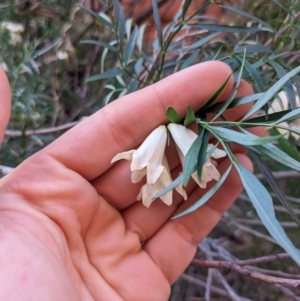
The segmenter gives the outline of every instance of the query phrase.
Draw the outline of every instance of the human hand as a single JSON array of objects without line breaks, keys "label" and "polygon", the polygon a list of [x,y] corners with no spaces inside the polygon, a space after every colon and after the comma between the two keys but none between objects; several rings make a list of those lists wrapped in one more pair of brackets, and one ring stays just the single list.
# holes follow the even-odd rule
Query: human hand
[{"label": "human hand", "polygon": [[[211,230],[243,189],[236,170],[232,170],[224,184],[206,204],[196,211],[179,219],[170,220],[171,216],[189,206],[206,192],[191,181],[185,189],[189,197],[185,203],[181,196],[175,193],[173,205],[167,206],[157,199],[148,210],[136,198],[143,183],[131,184],[129,162],[121,161],[111,166],[111,160],[117,153],[136,148],[155,127],[166,122],[165,110],[172,105],[183,117],[187,104],[196,109],[219,88],[232,71],[228,66],[219,62],[206,62],[192,67],[175,74],[154,85],[115,101],[76,126],[47,147],[24,162],[0,181],[0,223],[1,239],[0,300],[75,300],[152,301],[167,300],[170,292],[170,286],[180,275],[194,256],[198,244]],[[173,175],[179,174],[180,164],[173,143],[167,150],[170,168]],[[245,114],[251,105],[244,105],[229,110],[224,113],[227,120],[236,120]],[[0,72],[0,86],[3,106],[9,107],[10,93],[4,75]],[[232,149],[240,162],[248,168],[253,168],[242,147],[233,144]],[[233,79],[231,79],[217,100],[226,100],[233,88]],[[238,96],[251,94],[253,89],[245,82],[241,82]],[[228,158],[223,158],[218,167],[221,174],[226,170],[229,164]],[[259,134],[260,129],[252,129],[253,133]],[[1,118],[5,127],[7,116]],[[214,184],[210,182],[208,188]]]}]

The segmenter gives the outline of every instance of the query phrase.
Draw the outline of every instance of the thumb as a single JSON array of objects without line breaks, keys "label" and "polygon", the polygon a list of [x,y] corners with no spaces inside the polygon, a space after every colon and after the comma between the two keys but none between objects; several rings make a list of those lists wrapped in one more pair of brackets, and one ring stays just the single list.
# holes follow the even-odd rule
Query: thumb
[{"label": "thumb", "polygon": [[9,121],[10,116],[11,104],[11,92],[10,87],[7,76],[6,75],[2,68],[0,68],[0,143],[2,142],[5,132],[6,127]]}]

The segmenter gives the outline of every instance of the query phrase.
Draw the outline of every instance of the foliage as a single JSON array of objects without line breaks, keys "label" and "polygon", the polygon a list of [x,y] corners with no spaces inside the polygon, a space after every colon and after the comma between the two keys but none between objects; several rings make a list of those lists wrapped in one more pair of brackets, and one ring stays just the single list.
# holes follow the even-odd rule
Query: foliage
[{"label": "foliage", "polygon": [[[171,121],[188,125],[194,122],[198,124],[204,137],[204,130],[213,135],[226,151],[233,164],[239,172],[248,194],[253,202],[258,214],[270,232],[299,264],[299,255],[290,244],[275,216],[272,200],[264,186],[270,191],[274,191],[287,212],[299,223],[295,210],[280,183],[278,184],[272,173],[274,166],[269,164],[269,157],[277,162],[275,169],[290,168],[300,170],[299,155],[293,136],[288,139],[280,134],[279,129],[291,130],[299,135],[299,130],[286,128],[281,122],[290,122],[300,116],[295,100],[300,93],[300,80],[298,63],[299,35],[299,3],[295,1],[246,1],[242,4],[232,6],[210,0],[191,15],[188,10],[191,1],[185,0],[181,10],[170,23],[163,27],[156,1],[152,0],[153,10],[153,21],[157,34],[154,40],[149,39],[148,28],[145,24],[136,24],[134,19],[127,18],[118,0],[99,1],[103,8],[101,12],[95,12],[82,1],[77,6],[75,1],[65,1],[47,0],[37,6],[33,3],[18,1],[0,6],[0,22],[14,22],[23,25],[24,31],[20,33],[23,42],[14,44],[9,31],[0,26],[0,61],[7,69],[13,92],[12,117],[0,155],[1,164],[14,166],[55,139],[61,132],[115,99],[152,84],[171,74],[197,63],[215,59],[225,62],[231,66],[237,87],[229,99],[221,104],[213,104],[214,100],[224,87],[226,83],[209,99],[205,105],[194,112],[189,108],[186,120],[180,120],[175,108],[169,108],[167,115]],[[239,165],[230,150],[230,141],[246,146],[251,151],[253,160],[266,179],[265,186]],[[253,101],[255,105],[242,120],[234,123],[225,120],[222,114],[225,109]],[[207,154],[201,150],[201,140],[196,153],[190,154],[196,164],[191,164],[170,188],[181,182],[186,182],[195,170],[200,170]],[[281,90],[285,91],[290,105],[290,109],[277,113],[268,113],[268,106]],[[245,79],[253,84],[256,93],[252,97],[235,98],[241,79]],[[229,169],[206,195],[184,213],[191,212],[207,201],[226,178]],[[219,23],[212,18],[204,19],[202,13],[211,5],[219,6],[223,12]],[[270,130],[271,136],[263,138],[250,136],[247,128],[256,125],[263,126]],[[208,122],[205,117],[208,112],[215,112],[223,121],[215,119]],[[238,203],[236,208],[246,208],[250,216],[257,217],[247,205]],[[258,113],[259,117],[251,118],[252,113]],[[279,145],[270,143],[278,139]],[[261,197],[267,202],[262,206]],[[278,217],[288,219],[288,215]]]}]

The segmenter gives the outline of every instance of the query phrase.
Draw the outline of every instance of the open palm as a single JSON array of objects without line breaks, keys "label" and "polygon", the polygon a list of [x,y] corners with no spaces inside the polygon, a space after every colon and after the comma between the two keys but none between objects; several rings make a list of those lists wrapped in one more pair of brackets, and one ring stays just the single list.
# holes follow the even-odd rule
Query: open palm
[{"label": "open palm", "polygon": [[[219,62],[208,62],[190,68],[169,77],[156,84],[114,102],[79,124],[43,150],[28,159],[0,181],[0,262],[0,300],[74,300],[151,301],[167,300],[170,292],[170,286],[181,274],[193,257],[198,243],[208,234],[242,189],[237,173],[233,170],[223,185],[208,203],[195,212],[176,220],[170,220],[171,216],[187,207],[201,197],[204,191],[191,181],[186,190],[190,198],[185,202],[179,194],[174,194],[173,205],[167,206],[157,199],[148,210],[136,198],[143,183],[131,184],[129,161],[121,161],[111,166],[111,160],[117,153],[136,148],[155,127],[166,122],[165,110],[172,105],[183,117],[187,104],[196,109],[215,92],[231,72],[228,66]],[[3,129],[7,121],[9,102],[9,87],[1,71],[0,85],[3,107],[1,119]],[[167,151],[171,171],[176,176],[180,170],[179,160],[172,142]],[[225,112],[227,120],[236,120],[250,109],[248,104]],[[241,147],[233,146],[233,150],[241,163],[251,169],[251,164]],[[231,78],[218,100],[226,100],[234,85]],[[246,95],[252,93],[251,87],[243,81],[238,95]],[[221,175],[230,164],[226,157],[218,166]],[[252,129],[258,134],[261,129]]]}]

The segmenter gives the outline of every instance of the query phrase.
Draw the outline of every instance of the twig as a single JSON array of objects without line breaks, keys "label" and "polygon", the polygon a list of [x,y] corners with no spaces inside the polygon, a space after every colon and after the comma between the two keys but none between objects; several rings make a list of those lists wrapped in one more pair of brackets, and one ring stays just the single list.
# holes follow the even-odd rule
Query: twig
[{"label": "twig", "polygon": [[[199,279],[197,279],[191,276],[186,274],[182,274],[180,278],[183,280],[188,281],[188,282],[198,286],[204,287],[205,289],[206,285],[206,282]],[[212,292],[217,294],[223,297],[228,297],[228,295],[226,291],[214,286],[211,287]],[[241,296],[240,301],[253,301],[253,300],[246,298],[242,297]]]},{"label": "twig", "polygon": [[300,287],[300,280],[292,279],[287,279],[276,277],[265,275],[245,268],[235,263],[231,262],[220,261],[210,260],[200,260],[194,259],[191,264],[193,266],[205,268],[214,268],[221,269],[229,271],[232,271],[247,277],[265,282],[273,284],[280,284],[284,286],[287,286],[296,288]]},{"label": "twig", "polygon": [[300,281],[300,275],[298,274],[291,274],[276,270],[270,270],[257,267],[251,266],[247,266],[247,268],[252,269],[250,270],[258,272],[260,273],[269,275],[274,276],[276,276],[282,278],[299,279]]},{"label": "twig", "polygon": [[295,294],[289,289],[281,285],[278,284],[274,285],[286,295],[289,297],[293,298],[288,300],[292,301],[300,301],[300,297]]},{"label": "twig", "polygon": [[[296,178],[300,177],[300,172],[292,170],[284,171],[272,172],[273,176],[277,179],[295,178]],[[256,176],[259,180],[263,180],[265,179],[263,175],[261,174],[257,174]]]},{"label": "twig", "polygon": [[[273,206],[276,211],[285,213],[289,213],[289,211],[285,208],[281,206],[277,205],[275,205]],[[241,194],[238,198],[244,201],[251,202],[250,198],[248,196]],[[298,215],[300,215],[300,210],[298,209],[293,209],[294,213]]]},{"label": "twig", "polygon": [[79,121],[74,122],[66,123],[66,124],[54,127],[47,128],[34,130],[26,130],[25,132],[16,130],[17,131],[11,130],[6,130],[5,133],[6,137],[14,138],[23,136],[29,136],[36,135],[47,134],[61,131],[69,129],[73,127],[79,123]]},{"label": "twig", "polygon": [[[235,221],[237,221],[236,222],[248,225],[256,225],[263,226],[263,225],[262,221],[258,220],[259,219],[254,219],[238,218],[233,217],[229,219]],[[280,223],[283,227],[288,228],[298,228],[299,226],[294,222],[282,222]],[[226,218],[222,218],[222,220],[229,220]]]},{"label": "twig", "polygon": [[290,256],[286,253],[281,253],[279,254],[269,255],[255,258],[251,259],[243,260],[239,260],[234,263],[238,264],[239,266],[252,265],[268,262],[276,260],[278,260],[290,258]]},{"label": "twig", "polygon": [[218,282],[220,282],[226,291],[227,291],[228,295],[232,301],[240,301],[240,296],[238,296],[231,286],[228,283],[221,273],[218,271],[214,271],[214,275]]}]

